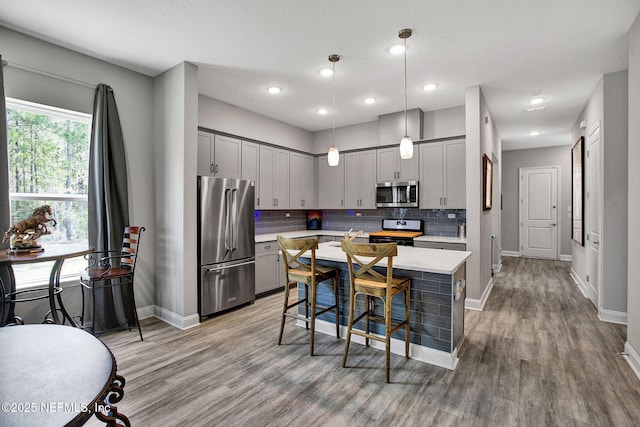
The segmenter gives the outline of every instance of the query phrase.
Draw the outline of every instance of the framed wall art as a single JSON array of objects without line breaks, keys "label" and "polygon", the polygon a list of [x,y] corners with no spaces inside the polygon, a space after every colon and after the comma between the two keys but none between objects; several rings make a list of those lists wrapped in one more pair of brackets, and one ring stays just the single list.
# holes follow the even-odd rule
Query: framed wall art
[{"label": "framed wall art", "polygon": [[485,153],[483,156],[483,210],[490,210],[492,207],[492,190],[493,166],[492,162]]}]

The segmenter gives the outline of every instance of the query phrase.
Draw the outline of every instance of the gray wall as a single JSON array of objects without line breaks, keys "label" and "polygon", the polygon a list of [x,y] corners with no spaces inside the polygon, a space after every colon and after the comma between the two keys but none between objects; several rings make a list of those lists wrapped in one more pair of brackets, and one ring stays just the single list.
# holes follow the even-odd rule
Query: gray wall
[{"label": "gray wall", "polygon": [[628,74],[626,70],[604,75],[604,95],[603,154],[602,158],[604,191],[602,196],[603,212],[601,249],[603,254],[602,267],[603,286],[602,301],[602,309],[623,313],[627,311],[627,264],[628,200]]},{"label": "gray wall", "polygon": [[[600,121],[601,131],[602,200],[601,237],[601,305],[598,309],[601,317],[606,319],[611,314],[623,314],[627,312],[627,275],[628,197],[627,192],[628,170],[627,159],[630,153],[628,146],[628,119],[629,115],[628,102],[628,71],[605,74],[596,87],[585,108],[575,123],[572,131],[574,142],[580,136],[585,136]],[[572,241],[573,256],[572,261],[572,270],[585,284],[587,272],[587,246],[582,246]],[[585,213],[585,223],[588,228],[590,219],[588,209]],[[579,122],[586,121],[586,130],[579,129]],[[586,177],[590,173],[587,167],[585,171]]]},{"label": "gray wall", "polygon": [[560,165],[559,176],[559,198],[558,202],[559,228],[559,254],[570,256],[572,247],[571,232],[571,220],[567,217],[568,209],[571,204],[571,156],[570,145],[532,149],[502,151],[502,182],[503,194],[502,235],[502,249],[506,251],[519,252],[519,168]]},{"label": "gray wall", "polygon": [[197,96],[197,66],[184,62],[154,78],[154,127],[156,180],[155,184],[158,239],[155,252],[158,271],[156,279],[156,314],[164,320],[181,328],[188,327],[198,323],[197,304],[196,190],[197,116],[198,103]]},{"label": "gray wall", "polygon": [[198,126],[247,138],[252,139],[306,152],[312,152],[312,137],[310,132],[234,106],[200,94],[198,98]]},{"label": "gray wall", "polygon": [[501,231],[492,229],[492,211],[500,205],[494,200],[494,208],[489,211],[483,211],[482,188],[482,163],[483,153],[498,160],[497,169],[502,166],[501,140],[479,85],[466,89],[465,101],[466,109],[466,186],[467,250],[474,252],[467,262],[467,306],[474,305],[478,309],[484,293],[490,283],[492,270],[491,259],[492,244],[491,235]]},{"label": "gray wall", "polygon": [[[465,124],[465,106],[461,106],[434,111],[424,112],[423,121],[422,140],[464,135],[466,131]],[[390,144],[387,142],[380,142],[378,136],[378,121],[376,121],[341,127],[335,129],[335,144],[340,151],[363,149]],[[332,130],[328,129],[316,132],[312,133],[312,149],[314,154],[326,154],[333,141]]]},{"label": "gray wall", "polygon": [[[147,230],[141,242],[140,256],[136,272],[136,302],[139,309],[152,306],[154,301],[154,273],[155,269],[154,252],[156,237],[154,210],[154,176],[152,122],[152,81],[149,77],[79,53],[0,27],[0,52],[10,65],[4,68],[6,96],[88,113],[92,112],[95,84],[106,83],[113,88],[119,112],[123,134],[129,174],[128,182],[130,218],[132,223],[145,226]],[[64,300],[72,299],[79,302],[78,289],[64,292]],[[24,66],[48,72],[52,76],[45,76],[16,68]],[[78,306],[70,302],[70,311],[79,315]],[[18,313],[30,310],[26,303],[16,309]],[[78,84],[72,81],[78,81],[89,85]],[[37,322],[42,320],[38,314]]]},{"label": "gray wall", "polygon": [[[640,352],[640,262],[640,247],[637,243],[640,239],[640,198],[637,194],[640,187],[640,168],[636,167],[640,156],[640,120],[637,119],[640,115],[640,14],[636,19],[629,32],[629,42],[628,117],[633,119],[628,121],[628,226],[628,263],[627,274],[628,286],[627,293],[628,301],[627,346],[629,351],[633,351],[637,357]],[[640,360],[635,359],[636,369],[640,369]]]}]

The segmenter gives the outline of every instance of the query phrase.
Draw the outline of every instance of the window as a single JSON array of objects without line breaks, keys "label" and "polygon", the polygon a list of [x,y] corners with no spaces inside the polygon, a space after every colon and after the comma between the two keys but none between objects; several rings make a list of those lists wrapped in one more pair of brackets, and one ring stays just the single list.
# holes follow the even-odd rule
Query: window
[{"label": "window", "polygon": [[[7,114],[9,165],[9,183],[11,214],[11,225],[30,216],[35,208],[44,204],[50,204],[57,223],[56,227],[50,227],[51,234],[40,237],[39,243],[88,243],[88,206],[87,199],[89,140],[91,125],[91,115],[13,99],[7,98]],[[47,281],[53,263],[36,263],[13,266],[18,288]],[[65,261],[62,272],[63,276],[76,274],[85,267],[86,262],[81,258]]]}]

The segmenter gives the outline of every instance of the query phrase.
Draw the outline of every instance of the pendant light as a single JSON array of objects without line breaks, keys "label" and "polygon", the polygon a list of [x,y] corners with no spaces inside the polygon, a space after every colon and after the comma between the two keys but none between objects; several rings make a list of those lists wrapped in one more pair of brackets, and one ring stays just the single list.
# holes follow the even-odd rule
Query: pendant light
[{"label": "pendant light", "polygon": [[404,102],[405,124],[405,133],[400,142],[400,155],[401,159],[411,159],[413,156],[413,143],[411,139],[408,135],[407,102],[407,85],[406,44],[406,39],[412,36],[412,29],[403,29],[399,31],[399,36],[404,42]]},{"label": "pendant light", "polygon": [[339,162],[339,152],[335,144],[335,63],[339,61],[340,56],[336,54],[332,54],[327,58],[332,62],[332,66],[333,74],[332,72],[333,86],[332,90],[333,92],[333,109],[332,116],[333,114],[332,125],[332,145],[328,152],[328,162],[329,166],[338,166]]}]

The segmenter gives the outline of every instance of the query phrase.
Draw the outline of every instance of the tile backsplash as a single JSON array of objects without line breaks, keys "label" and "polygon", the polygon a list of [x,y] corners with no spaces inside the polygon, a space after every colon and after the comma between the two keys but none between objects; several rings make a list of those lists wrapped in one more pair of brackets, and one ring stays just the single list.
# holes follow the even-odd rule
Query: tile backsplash
[{"label": "tile backsplash", "polygon": [[[413,208],[381,208],[383,209],[360,210],[322,210],[322,228],[327,230],[348,231],[351,227],[355,231],[362,230],[366,232],[380,230],[383,219],[424,219],[424,234],[443,236],[457,236],[457,225],[466,223],[466,210],[424,210]],[[301,230],[306,229],[306,210],[293,210],[289,211],[255,211],[255,230],[256,234],[276,233]],[[455,218],[449,218],[448,215],[455,215]]]}]

